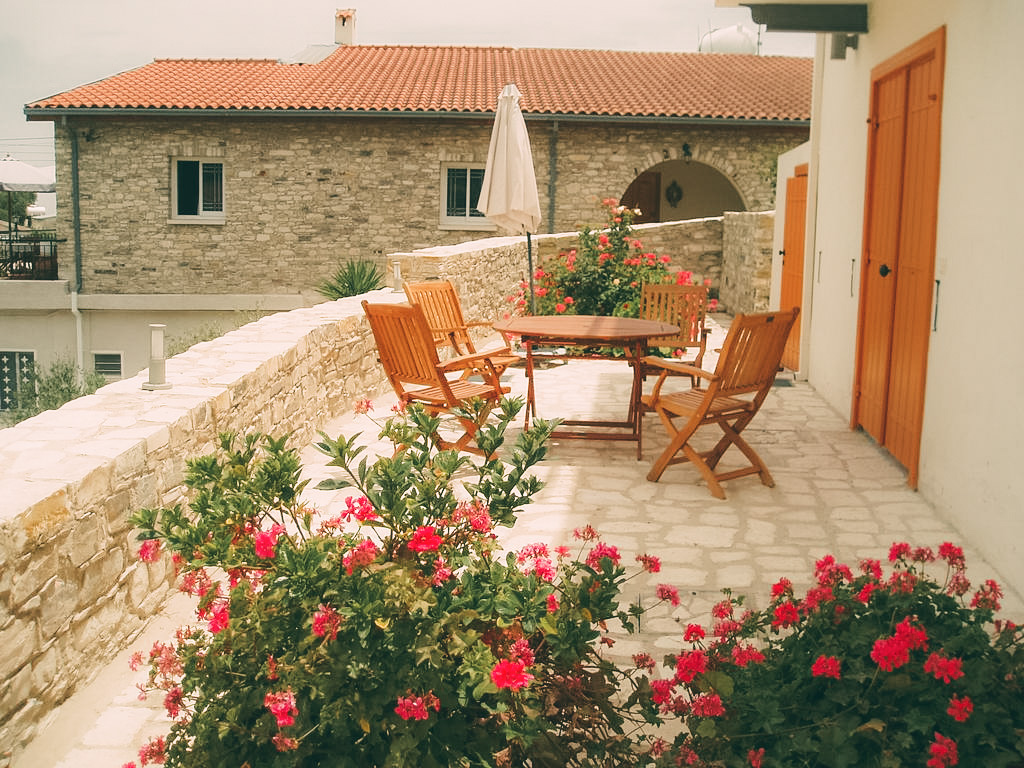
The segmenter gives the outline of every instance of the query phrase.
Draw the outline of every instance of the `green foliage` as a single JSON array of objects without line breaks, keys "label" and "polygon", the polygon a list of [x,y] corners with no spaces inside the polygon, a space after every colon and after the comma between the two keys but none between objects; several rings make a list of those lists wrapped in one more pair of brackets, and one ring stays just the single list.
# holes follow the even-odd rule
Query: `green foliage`
[{"label": "green foliage", "polygon": [[[535,313],[539,315],[570,314],[637,317],[641,287],[644,282],[674,281],[676,275],[668,271],[669,257],[644,252],[641,242],[633,236],[631,227],[634,211],[619,205],[615,199],[605,199],[603,203],[608,220],[605,230],[595,231],[585,228],[579,234],[578,247],[545,262],[534,270]],[[529,285],[523,284],[519,295],[512,298],[519,310],[528,311],[526,294]]]},{"label": "green foliage", "polygon": [[37,366],[33,363],[26,366],[16,393],[13,395],[11,407],[3,413],[4,425],[9,426],[48,410],[56,409],[76,398],[93,393],[107,382],[103,376],[93,371],[81,373],[73,361],[67,358],[58,358],[47,367]]},{"label": "green foliage", "polygon": [[[901,766],[1024,766],[1024,635],[1018,626],[993,619],[1000,595],[997,584],[987,580],[968,603],[963,598],[970,590],[961,548],[945,542],[936,557],[932,550],[896,543],[890,552],[891,574],[886,578],[878,561],[863,561],[860,576],[828,556],[817,563],[815,585],[800,600],[786,578],[776,583],[766,610],[737,612],[743,601],[729,594],[715,608],[714,641],[705,642],[703,628],[692,626],[686,631],[693,647],[665,661],[674,669],[670,679],[654,685],[664,713],[675,712],[687,729],[662,760],[667,765],[756,766],[896,767]],[[945,561],[944,584],[926,575],[926,564]]]},{"label": "green foliage", "polygon": [[[3,191],[0,195],[0,219],[4,224],[4,232],[9,220],[15,225],[23,222],[27,215],[26,210],[28,206],[34,204],[37,198],[37,192],[13,192],[9,194]],[[10,198],[10,208],[7,207]]]},{"label": "green foliage", "polygon": [[356,260],[342,263],[332,277],[322,282],[317,290],[322,295],[331,300],[355,296],[381,288],[384,283],[384,274],[380,268],[375,262],[368,260]]},{"label": "green foliage", "polygon": [[345,513],[330,518],[301,502],[304,485],[296,452],[280,438],[223,435],[218,452],[189,462],[186,483],[194,495],[188,507],[140,511],[131,522],[141,530],[141,557],[153,560],[164,545],[173,553],[185,589],[198,597],[200,625],[181,630],[171,644],[158,643],[149,656],[150,688],[161,693],[174,722],[165,738],[143,748],[142,754],[171,766],[520,766],[640,766],[646,759],[625,732],[642,713],[642,684],[601,657],[595,645],[610,621],[632,628],[633,616],[618,609],[617,594],[626,574],[614,549],[584,536],[579,559],[539,544],[501,557],[497,552],[496,526],[509,526],[542,485],[527,470],[545,457],[545,443],[556,423],[538,420],[505,447],[504,430],[522,409],[522,401],[505,399],[496,423],[483,424],[477,442],[493,458],[476,463],[454,451],[438,451],[433,439],[438,421],[416,406],[388,420],[381,432],[397,446],[394,455],[369,461],[354,437],[333,439],[323,434],[318,447],[345,474],[330,486],[352,488]]}]

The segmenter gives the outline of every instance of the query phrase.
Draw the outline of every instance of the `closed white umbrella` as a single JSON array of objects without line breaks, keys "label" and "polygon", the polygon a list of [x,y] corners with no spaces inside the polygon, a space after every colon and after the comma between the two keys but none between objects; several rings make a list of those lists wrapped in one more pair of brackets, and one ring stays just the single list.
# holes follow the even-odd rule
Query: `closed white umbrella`
[{"label": "closed white umbrella", "polygon": [[533,270],[531,233],[537,230],[541,216],[535,173],[527,128],[519,104],[521,94],[514,84],[507,84],[500,94],[489,147],[486,169],[477,208],[498,226],[516,233],[525,233],[527,238],[531,312],[534,312]]}]

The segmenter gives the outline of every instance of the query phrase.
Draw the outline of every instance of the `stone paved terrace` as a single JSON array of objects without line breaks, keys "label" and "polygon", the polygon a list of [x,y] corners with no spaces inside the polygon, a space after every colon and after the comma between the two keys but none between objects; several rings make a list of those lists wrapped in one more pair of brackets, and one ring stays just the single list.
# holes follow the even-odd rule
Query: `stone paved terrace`
[{"label": "stone paved terrace", "polygon": [[[679,588],[683,603],[676,609],[661,608],[645,617],[639,638],[620,637],[611,652],[624,659],[640,648],[656,650],[655,657],[678,649],[682,623],[709,621],[709,611],[725,586],[750,596],[754,604],[762,605],[772,582],[785,575],[799,588],[809,586],[815,560],[828,552],[851,564],[863,557],[884,557],[893,540],[935,546],[948,539],[964,546],[972,581],[998,577],[971,546],[970,532],[956,531],[906,485],[904,472],[863,434],[850,431],[845,420],[805,383],[782,378],[745,434],[765,459],[777,482],[774,488],[763,487],[755,476],[726,483],[727,500],[712,499],[691,467],[670,467],[657,485],[645,479],[648,467],[665,440],[653,415],[647,418],[645,458],[637,463],[631,444],[572,441],[552,442],[549,458],[534,470],[548,485],[501,540],[509,549],[537,541],[571,543],[572,529],[592,523],[607,542],[619,546],[627,563],[644,551],[662,557],[663,571],[630,581],[622,598],[627,602],[641,595],[650,603],[656,583],[671,583]],[[148,648],[154,639],[165,639],[177,623],[188,620],[190,605],[179,598],[93,681],[48,719],[41,733],[12,763],[19,768],[109,768],[134,759],[141,742],[166,728],[159,700],[138,701],[127,659],[132,650]],[[620,362],[577,361],[537,372],[538,403],[541,416],[613,416],[621,412],[629,383],[628,369]],[[325,466],[325,458],[308,444],[301,452],[311,484],[308,499],[325,513],[343,503],[346,493],[311,490],[317,481],[339,471]],[[390,452],[390,446],[376,440],[377,426],[369,417],[343,413],[324,429],[332,436],[361,432],[371,451]],[[1004,599],[1004,614],[1019,621],[1024,615],[1019,593]],[[526,391],[521,368],[505,374],[514,394]],[[377,398],[372,416],[386,418],[394,397]],[[718,316],[710,348],[720,346],[727,318]],[[714,366],[713,353],[704,367]]]}]

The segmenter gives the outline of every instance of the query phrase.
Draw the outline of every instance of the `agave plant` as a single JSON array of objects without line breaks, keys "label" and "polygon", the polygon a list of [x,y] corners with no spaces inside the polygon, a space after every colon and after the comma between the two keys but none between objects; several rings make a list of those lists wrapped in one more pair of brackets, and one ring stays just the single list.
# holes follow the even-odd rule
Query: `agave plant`
[{"label": "agave plant", "polygon": [[355,260],[342,263],[331,278],[323,281],[317,289],[320,294],[332,300],[354,296],[369,292],[382,287],[384,282],[384,275],[382,270],[375,262],[368,260]]}]

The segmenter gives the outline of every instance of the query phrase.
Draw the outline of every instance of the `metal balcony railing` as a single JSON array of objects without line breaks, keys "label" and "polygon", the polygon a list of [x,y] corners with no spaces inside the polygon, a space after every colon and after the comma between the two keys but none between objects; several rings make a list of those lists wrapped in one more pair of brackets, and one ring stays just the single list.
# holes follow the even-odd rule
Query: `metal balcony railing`
[{"label": "metal balcony railing", "polygon": [[64,240],[58,240],[55,232],[50,230],[35,230],[27,232],[0,233],[0,279],[45,280],[56,280],[58,276],[57,264],[58,244]]}]

